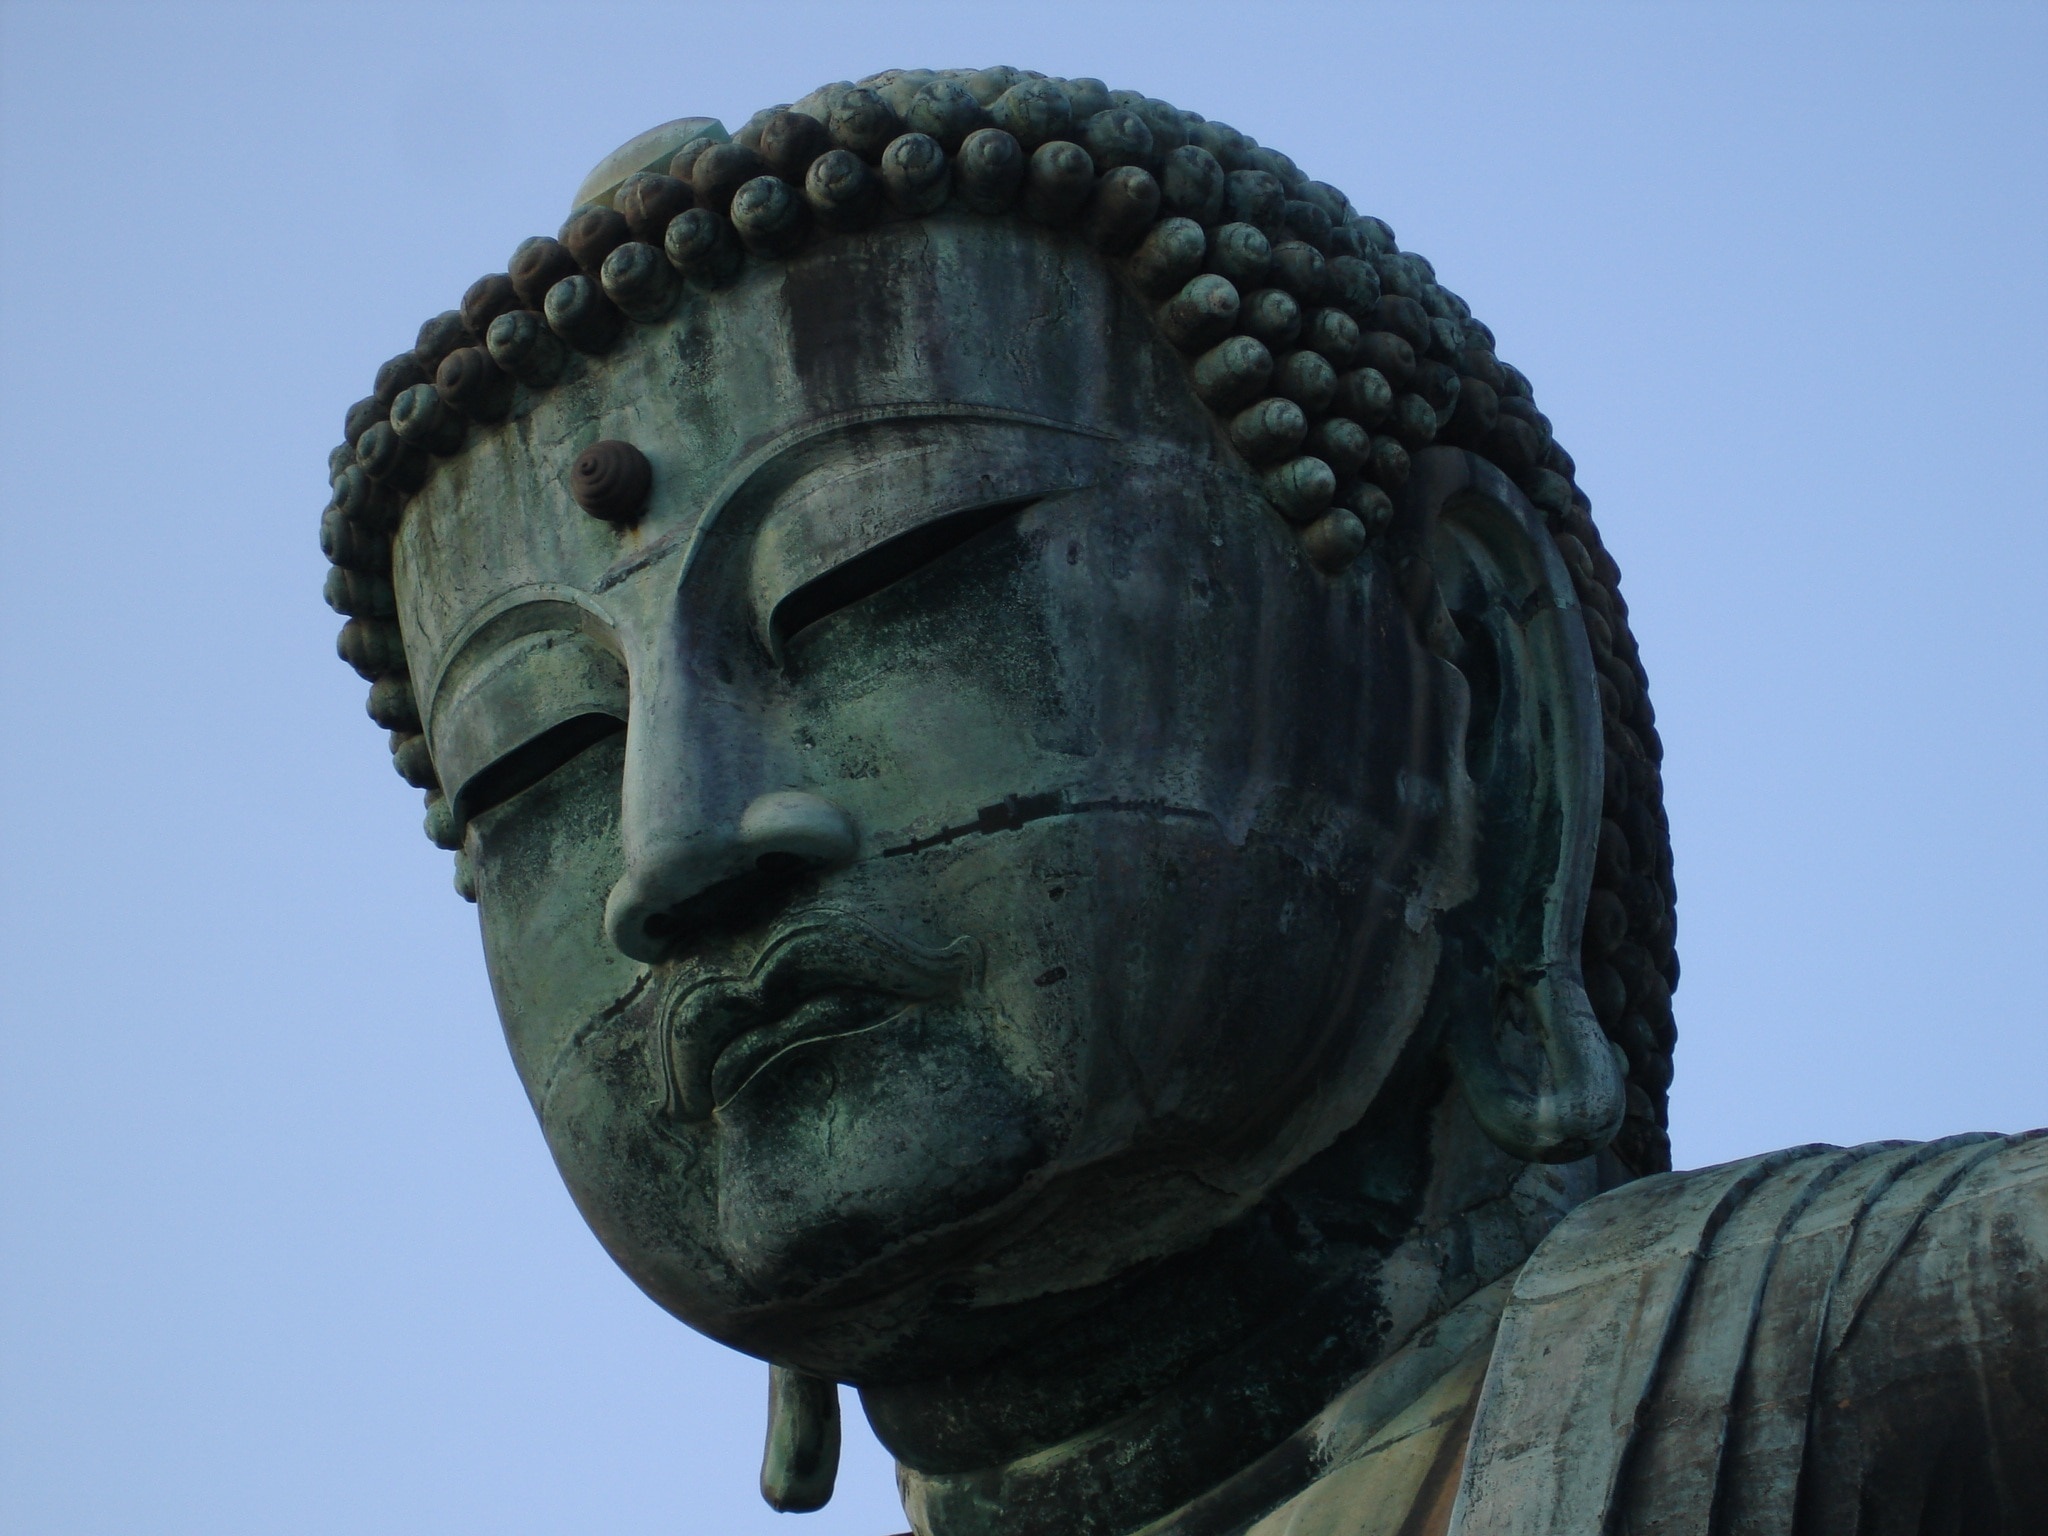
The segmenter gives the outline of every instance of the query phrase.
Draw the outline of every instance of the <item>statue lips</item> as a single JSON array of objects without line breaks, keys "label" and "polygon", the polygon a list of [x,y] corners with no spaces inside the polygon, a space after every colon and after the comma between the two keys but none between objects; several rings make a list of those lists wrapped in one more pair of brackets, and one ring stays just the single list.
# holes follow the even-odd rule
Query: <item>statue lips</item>
[{"label": "statue lips", "polygon": [[746,974],[699,976],[688,982],[662,1011],[658,1036],[664,1091],[661,1113],[676,1120],[701,1121],[729,1102],[778,1057],[799,1046],[866,1032],[900,1019],[919,1004],[958,994],[979,980],[982,953],[975,940],[963,936],[939,950],[887,933],[845,912],[814,910],[792,916],[774,929]]},{"label": "statue lips", "polygon": [[793,1009],[778,1016],[765,1009],[758,1022],[744,1029],[711,1063],[711,1094],[716,1109],[726,1108],[771,1062],[802,1045],[846,1037],[882,1027],[904,1015],[914,1004],[902,998],[861,988],[830,986],[804,996]]}]

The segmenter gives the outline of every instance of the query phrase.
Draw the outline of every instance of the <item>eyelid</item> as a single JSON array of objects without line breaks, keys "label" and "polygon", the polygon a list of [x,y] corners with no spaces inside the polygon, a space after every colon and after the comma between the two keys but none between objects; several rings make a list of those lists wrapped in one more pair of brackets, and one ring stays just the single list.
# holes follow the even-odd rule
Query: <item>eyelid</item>
[{"label": "eyelid", "polygon": [[[952,535],[962,533],[954,519],[996,509],[1007,511],[1096,484],[1108,466],[1109,444],[1090,436],[1014,422],[947,423],[942,432],[927,423],[893,436],[881,433],[842,442],[782,489],[753,532],[748,587],[754,624],[765,651],[779,662],[782,643],[801,626],[779,612],[793,596],[824,580],[798,603],[797,616],[810,622],[845,603],[834,597],[829,607],[813,607],[834,591],[831,577],[925,526],[944,523]],[[904,547],[892,547],[886,560],[905,556]],[[851,571],[835,579],[851,582]]]},{"label": "eyelid", "polygon": [[625,665],[615,653],[582,632],[529,633],[464,673],[437,701],[429,733],[437,773],[454,803],[474,815],[480,795],[496,804],[539,778],[520,778],[551,753],[573,743],[574,750],[553,760],[543,774],[598,738],[596,720],[609,719],[622,728],[629,708]]},{"label": "eyelid", "polygon": [[939,561],[963,545],[1036,504],[1041,498],[1033,496],[960,509],[919,523],[866,548],[785,594],[772,608],[767,626],[771,653],[780,661],[789,642],[804,630]]},{"label": "eyelid", "polygon": [[626,730],[626,722],[608,713],[586,713],[573,716],[525,741],[468,778],[457,793],[455,804],[458,823],[482,814],[534,786],[592,746]]}]

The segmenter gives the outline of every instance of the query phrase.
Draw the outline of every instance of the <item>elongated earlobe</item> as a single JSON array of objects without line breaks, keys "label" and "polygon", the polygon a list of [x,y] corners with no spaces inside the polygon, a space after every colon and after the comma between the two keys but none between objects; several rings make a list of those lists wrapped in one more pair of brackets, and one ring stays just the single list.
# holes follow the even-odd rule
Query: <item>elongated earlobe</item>
[{"label": "elongated earlobe", "polygon": [[760,1483],[763,1499],[778,1512],[813,1512],[827,1505],[833,1493],[841,1448],[841,1431],[837,1383],[779,1365],[771,1365],[768,1426]]},{"label": "elongated earlobe", "polygon": [[1603,1034],[1577,974],[1544,973],[1499,984],[1491,1001],[1477,998],[1453,1022],[1448,1041],[1452,1062],[1469,1108],[1490,1139],[1513,1155],[1536,1162],[1565,1162],[1592,1155],[1613,1139],[1625,1116],[1625,1057]]}]

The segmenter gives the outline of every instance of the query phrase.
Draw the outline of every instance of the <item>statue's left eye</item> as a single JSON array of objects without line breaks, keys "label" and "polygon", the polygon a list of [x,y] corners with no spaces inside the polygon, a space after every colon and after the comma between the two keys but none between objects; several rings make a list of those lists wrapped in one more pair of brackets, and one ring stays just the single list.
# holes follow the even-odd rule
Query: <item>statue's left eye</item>
[{"label": "statue's left eye", "polygon": [[826,618],[931,565],[1034,504],[1036,497],[989,506],[976,507],[944,515],[895,535],[832,568],[789,593],[774,608],[770,621],[771,638],[778,654],[798,634]]}]

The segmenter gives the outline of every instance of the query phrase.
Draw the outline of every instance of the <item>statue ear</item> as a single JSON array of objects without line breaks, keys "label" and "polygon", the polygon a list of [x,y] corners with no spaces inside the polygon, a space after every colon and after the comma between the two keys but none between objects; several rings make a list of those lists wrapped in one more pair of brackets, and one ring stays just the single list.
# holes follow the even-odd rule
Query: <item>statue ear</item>
[{"label": "statue ear", "polygon": [[809,1513],[823,1508],[833,1495],[841,1447],[841,1429],[837,1383],[786,1366],[771,1364],[768,1429],[760,1480],[763,1499],[778,1512]]},{"label": "statue ear", "polygon": [[1600,1029],[1581,980],[1580,948],[1599,828],[1604,743],[1596,675],[1574,588],[1540,515],[1500,471],[1470,452],[1440,447],[1419,453],[1403,495],[1394,546],[1405,560],[1404,587],[1424,643],[1456,671],[1445,680],[1450,771],[1468,776],[1473,829],[1470,896],[1442,918],[1444,950],[1433,1001],[1462,1091],[1480,1127],[1503,1149],[1526,1160],[1556,1162],[1587,1157],[1611,1141],[1625,1115],[1625,1060]]}]

